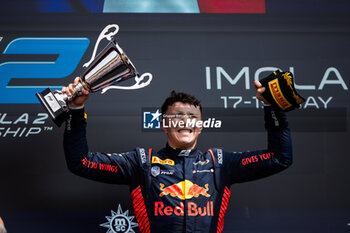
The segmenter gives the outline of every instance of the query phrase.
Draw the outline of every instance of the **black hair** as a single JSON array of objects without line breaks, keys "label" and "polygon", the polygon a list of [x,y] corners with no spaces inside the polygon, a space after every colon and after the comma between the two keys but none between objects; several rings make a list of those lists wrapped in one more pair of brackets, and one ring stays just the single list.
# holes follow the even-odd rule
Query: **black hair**
[{"label": "black hair", "polygon": [[173,90],[170,95],[164,102],[161,108],[162,114],[165,114],[169,106],[173,105],[176,102],[178,102],[190,104],[200,108],[200,112],[202,113],[202,107],[199,100],[194,96],[190,94],[181,92],[177,92],[174,90]]}]

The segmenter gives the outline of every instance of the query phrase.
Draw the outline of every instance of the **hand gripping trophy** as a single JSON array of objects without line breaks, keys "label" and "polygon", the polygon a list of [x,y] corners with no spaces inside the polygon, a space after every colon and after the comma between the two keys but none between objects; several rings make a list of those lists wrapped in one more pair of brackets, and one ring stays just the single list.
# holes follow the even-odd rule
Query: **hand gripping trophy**
[{"label": "hand gripping trophy", "polygon": [[[39,93],[35,94],[49,114],[56,125],[59,126],[68,119],[69,115],[68,113],[69,109],[67,103],[78,95],[80,95],[83,88],[87,88],[92,93],[102,90],[103,93],[110,89],[138,89],[149,85],[152,79],[152,74],[146,73],[139,75],[135,67],[122,49],[116,42],[113,37],[119,30],[119,26],[115,24],[107,25],[100,34],[94,48],[91,60],[83,65],[86,69],[81,77],[82,81],[74,88],[75,94],[70,97],[58,90],[51,91],[50,87]],[[135,78],[135,84],[132,86],[110,86],[112,85],[126,80],[131,78]],[[100,42],[104,38],[110,41],[108,44],[96,57],[96,52]],[[107,33],[114,28],[114,31]],[[148,81],[141,82],[146,79]]]}]

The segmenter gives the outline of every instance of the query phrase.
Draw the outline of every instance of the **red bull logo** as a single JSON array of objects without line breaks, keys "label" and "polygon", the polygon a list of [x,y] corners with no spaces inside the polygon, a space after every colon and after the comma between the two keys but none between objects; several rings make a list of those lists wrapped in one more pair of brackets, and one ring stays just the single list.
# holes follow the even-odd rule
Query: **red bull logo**
[{"label": "red bull logo", "polygon": [[196,197],[196,198],[200,196],[201,195],[206,197],[210,197],[210,194],[208,194],[209,189],[208,186],[210,186],[206,183],[204,187],[198,186],[200,185],[194,184],[189,180],[185,180],[175,184],[171,185],[167,187],[164,187],[164,184],[160,183],[160,190],[162,191],[159,196],[162,197],[166,195],[169,195],[173,197],[176,197],[182,200],[189,199]]},{"label": "red bull logo", "polygon": [[[184,203],[180,201],[180,205],[175,207],[171,206],[165,206],[163,202],[159,201],[158,201],[154,203],[156,204],[154,209],[155,211],[154,215],[157,216],[169,216],[173,215],[182,216],[184,215]],[[195,203],[190,201],[188,202],[187,203],[187,215],[190,216],[214,216],[213,211],[213,201],[208,201],[206,205],[207,206],[200,207]]]},{"label": "red bull logo", "polygon": [[[181,201],[179,206],[165,206],[163,202],[157,201],[155,204],[155,216],[161,216],[165,215],[168,216],[172,215],[183,216],[185,208],[187,209],[187,216],[213,216],[213,201],[208,201],[206,206],[199,207],[195,202],[186,202],[186,208]],[[160,183],[160,190],[162,191],[159,196],[162,197],[168,195],[182,199],[180,200],[190,199],[194,197],[198,198],[201,195],[206,197],[210,197],[209,191],[208,184],[206,184],[202,187],[196,184],[194,184],[189,180],[185,180],[175,184],[171,185],[167,187],[164,187],[164,184]]]}]

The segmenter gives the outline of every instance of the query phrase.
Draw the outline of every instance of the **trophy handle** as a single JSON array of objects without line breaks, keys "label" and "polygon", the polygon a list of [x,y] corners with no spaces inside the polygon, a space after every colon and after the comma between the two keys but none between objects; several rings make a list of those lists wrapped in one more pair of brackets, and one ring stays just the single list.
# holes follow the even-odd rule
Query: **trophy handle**
[{"label": "trophy handle", "polygon": [[[105,38],[110,41],[113,42],[113,36],[117,34],[119,30],[119,26],[116,24],[110,24],[105,27],[100,34],[95,44],[95,45],[91,59],[86,63],[82,66],[84,67],[88,67],[93,61],[95,59],[97,50],[100,42]],[[115,28],[115,30],[109,33],[108,32],[111,28]]]},{"label": "trophy handle", "polygon": [[[135,78],[136,83],[134,85],[130,86],[109,86],[105,88],[103,88],[101,93],[103,94],[109,90],[110,89],[115,89],[128,90],[132,90],[139,89],[143,88],[147,86],[151,83],[153,76],[151,73],[145,73],[140,76],[138,74]],[[141,81],[145,81],[144,80],[148,75],[148,78],[146,82],[141,83]]]}]

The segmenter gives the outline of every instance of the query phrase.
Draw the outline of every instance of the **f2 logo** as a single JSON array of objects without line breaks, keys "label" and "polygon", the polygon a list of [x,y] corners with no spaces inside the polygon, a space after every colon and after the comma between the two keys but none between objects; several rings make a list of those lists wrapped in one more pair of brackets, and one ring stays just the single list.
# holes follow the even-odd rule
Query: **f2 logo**
[{"label": "f2 logo", "polygon": [[2,54],[58,54],[56,61],[48,61],[32,62],[28,61],[24,62],[5,62],[0,65],[0,104],[7,103],[37,103],[39,102],[35,96],[35,92],[40,92],[48,86],[10,86],[8,85],[11,79],[20,78],[53,78],[64,78],[73,73],[80,61],[83,55],[88,47],[90,42],[88,38],[19,38],[10,42]]}]

